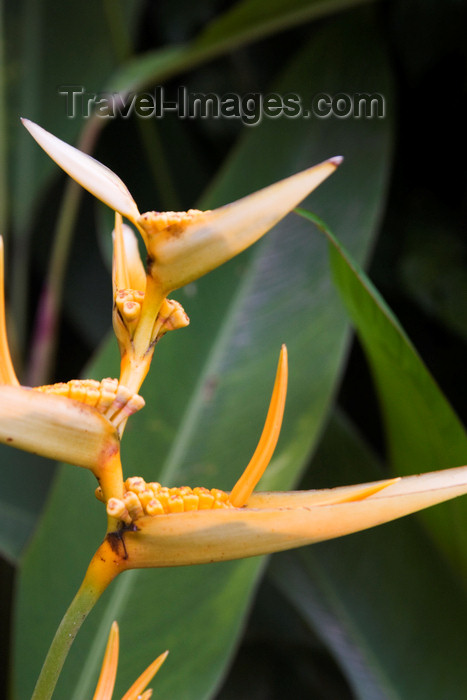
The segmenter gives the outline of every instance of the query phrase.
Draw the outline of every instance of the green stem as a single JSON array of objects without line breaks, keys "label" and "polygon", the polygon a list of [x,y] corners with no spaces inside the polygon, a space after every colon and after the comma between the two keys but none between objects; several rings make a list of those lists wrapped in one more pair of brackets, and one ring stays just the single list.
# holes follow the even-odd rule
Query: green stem
[{"label": "green stem", "polygon": [[68,258],[76,216],[81,195],[81,188],[73,181],[69,181],[66,186],[56,230],[50,265],[47,276],[47,281],[43,288],[35,321],[34,338],[31,351],[27,381],[28,385],[37,386],[50,381],[52,367],[54,360],[57,341],[57,331],[58,319],[61,309],[61,302]]},{"label": "green stem", "polygon": [[31,700],[49,700],[53,693],[66,658],[73,642],[82,624],[102,593],[102,588],[95,586],[90,586],[86,577],[64,616],[56,632],[35,687]]},{"label": "green stem", "polygon": [[115,541],[109,536],[105,538],[92,559],[80,588],[64,616],[56,632],[35,687],[31,700],[50,700],[71,646],[83,622],[109,584],[120,571],[124,570],[124,556],[115,552]]}]

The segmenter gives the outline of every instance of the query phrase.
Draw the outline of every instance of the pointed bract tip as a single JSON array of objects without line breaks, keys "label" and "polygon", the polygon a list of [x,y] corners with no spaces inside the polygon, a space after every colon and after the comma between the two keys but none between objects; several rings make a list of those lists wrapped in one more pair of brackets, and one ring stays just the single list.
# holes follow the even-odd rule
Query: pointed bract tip
[{"label": "pointed bract tip", "polygon": [[343,161],[344,159],[344,157],[339,155],[340,156],[336,156],[329,159],[329,162],[333,163],[337,168]]},{"label": "pointed bract tip", "polygon": [[327,178],[335,172],[339,158],[325,161],[255,192],[231,203],[206,212],[195,212],[197,216],[182,217],[183,226],[172,216],[163,229],[159,225],[165,218],[159,218],[157,228],[153,227],[154,216],[143,214],[138,223],[141,230],[146,232],[145,240],[152,263],[150,272],[157,280],[166,295],[204,275],[234,257],[253,244],[290,212]]},{"label": "pointed bract tip", "polygon": [[143,693],[144,690],[151,681],[166,659],[169,652],[167,650],[156,658],[141,675],[122,698],[122,700],[138,700],[139,697],[151,697],[151,695]]},{"label": "pointed bract tip", "polygon": [[137,206],[123,181],[111,170],[88,154],[83,152],[60,139],[28,119],[22,118],[22,123],[39,145],[66,173],[87,190],[111,208],[125,216],[131,221],[136,222],[140,216]]},{"label": "pointed bract tip", "polygon": [[230,493],[229,500],[233,506],[239,508],[245,505],[272,458],[279,436],[284,412],[287,389],[288,371],[288,360],[286,344],[283,344],[281,348],[274,386],[269,408],[262,434],[256,449],[248,465]]},{"label": "pointed bract tip", "polygon": [[115,620],[112,624],[107,643],[103,661],[96,689],[92,700],[111,700],[116,679],[119,651],[119,631],[118,624]]}]

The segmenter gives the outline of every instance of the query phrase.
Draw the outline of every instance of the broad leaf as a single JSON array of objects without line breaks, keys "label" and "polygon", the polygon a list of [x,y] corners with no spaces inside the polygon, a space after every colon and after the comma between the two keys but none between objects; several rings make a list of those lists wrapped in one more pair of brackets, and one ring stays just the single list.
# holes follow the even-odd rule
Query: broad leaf
[{"label": "broad leaf", "polygon": [[[369,360],[379,394],[386,431],[390,460],[394,473],[401,475],[464,465],[467,459],[467,434],[462,424],[393,314],[363,271],[351,258],[327,227],[318,221],[330,242],[330,255],[335,280]],[[462,567],[465,574],[467,565],[463,534],[467,525],[467,503],[461,499],[421,514],[441,549],[448,554],[455,569]],[[310,219],[315,217],[303,213]]]},{"label": "broad leaf", "polygon": [[241,0],[232,9],[211,23],[196,41],[196,46],[211,45],[214,40],[232,42],[236,44],[242,41],[261,38],[275,31],[282,31],[298,24],[344,9],[368,2],[368,0],[343,0],[337,4],[331,0],[273,0],[265,6],[263,0]]},{"label": "broad leaf", "polygon": [[[363,533],[273,558],[269,575],[296,608],[304,620],[322,639],[336,659],[359,700],[422,700],[439,697],[456,700],[467,683],[467,670],[463,661],[467,652],[467,603],[461,584],[444,564],[435,548],[413,517]],[[314,487],[329,482],[331,464],[333,484],[381,478],[381,467],[348,422],[337,413],[330,422],[312,465],[311,478]]]},{"label": "broad leaf", "polygon": [[348,7],[359,5],[372,0],[341,0],[336,4],[335,0],[276,0],[265,6],[262,0],[243,0],[228,11],[213,20],[192,42],[185,45],[171,46],[144,54],[129,61],[111,76],[107,86],[107,90],[127,92],[158,81],[163,81],[185,70],[193,67],[261,38]]},{"label": "broad leaf", "polygon": [[34,529],[34,525],[40,513],[40,508],[47,494],[54,471],[54,465],[44,458],[0,445],[0,452],[1,465],[0,472],[0,516],[2,523],[0,538],[0,555],[12,563],[17,563]]}]

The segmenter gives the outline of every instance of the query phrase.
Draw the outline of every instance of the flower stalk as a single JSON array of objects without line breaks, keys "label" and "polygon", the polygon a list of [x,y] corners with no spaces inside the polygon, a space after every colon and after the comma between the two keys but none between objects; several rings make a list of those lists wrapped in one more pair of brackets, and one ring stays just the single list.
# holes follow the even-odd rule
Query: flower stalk
[{"label": "flower stalk", "polygon": [[49,700],[52,696],[68,653],[81,626],[90,612],[113,577],[106,575],[107,571],[103,571],[93,559],[87,571],[85,578],[63,618],[56,632],[35,687],[31,700]]}]

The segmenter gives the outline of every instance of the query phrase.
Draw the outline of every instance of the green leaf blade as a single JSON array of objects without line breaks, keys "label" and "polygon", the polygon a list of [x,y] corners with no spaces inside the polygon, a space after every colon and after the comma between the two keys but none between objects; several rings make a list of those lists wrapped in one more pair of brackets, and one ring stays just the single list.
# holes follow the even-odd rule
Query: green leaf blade
[{"label": "green leaf blade", "polygon": [[[377,698],[421,700],[440,697],[456,700],[467,684],[467,673],[462,660],[466,652],[467,605],[460,577],[455,577],[415,518],[410,517],[359,534],[278,556],[271,562],[271,575],[274,582],[323,641],[340,666],[359,700],[373,700]],[[352,480],[361,481],[381,478],[381,465],[345,417],[336,412],[330,421],[314,460],[311,472],[314,485],[329,484],[329,465],[333,464],[332,485]]]},{"label": "green leaf blade", "polygon": [[[328,228],[324,227],[324,231],[330,242],[330,257],[335,281],[355,326],[368,358],[380,398],[392,469],[398,476],[464,465],[467,452],[467,434],[459,419],[390,310],[361,268],[351,258]],[[467,562],[462,534],[467,524],[467,504],[463,498],[420,514],[431,533],[455,567],[461,566],[466,572]],[[303,213],[308,219],[316,221],[315,217]]]}]

